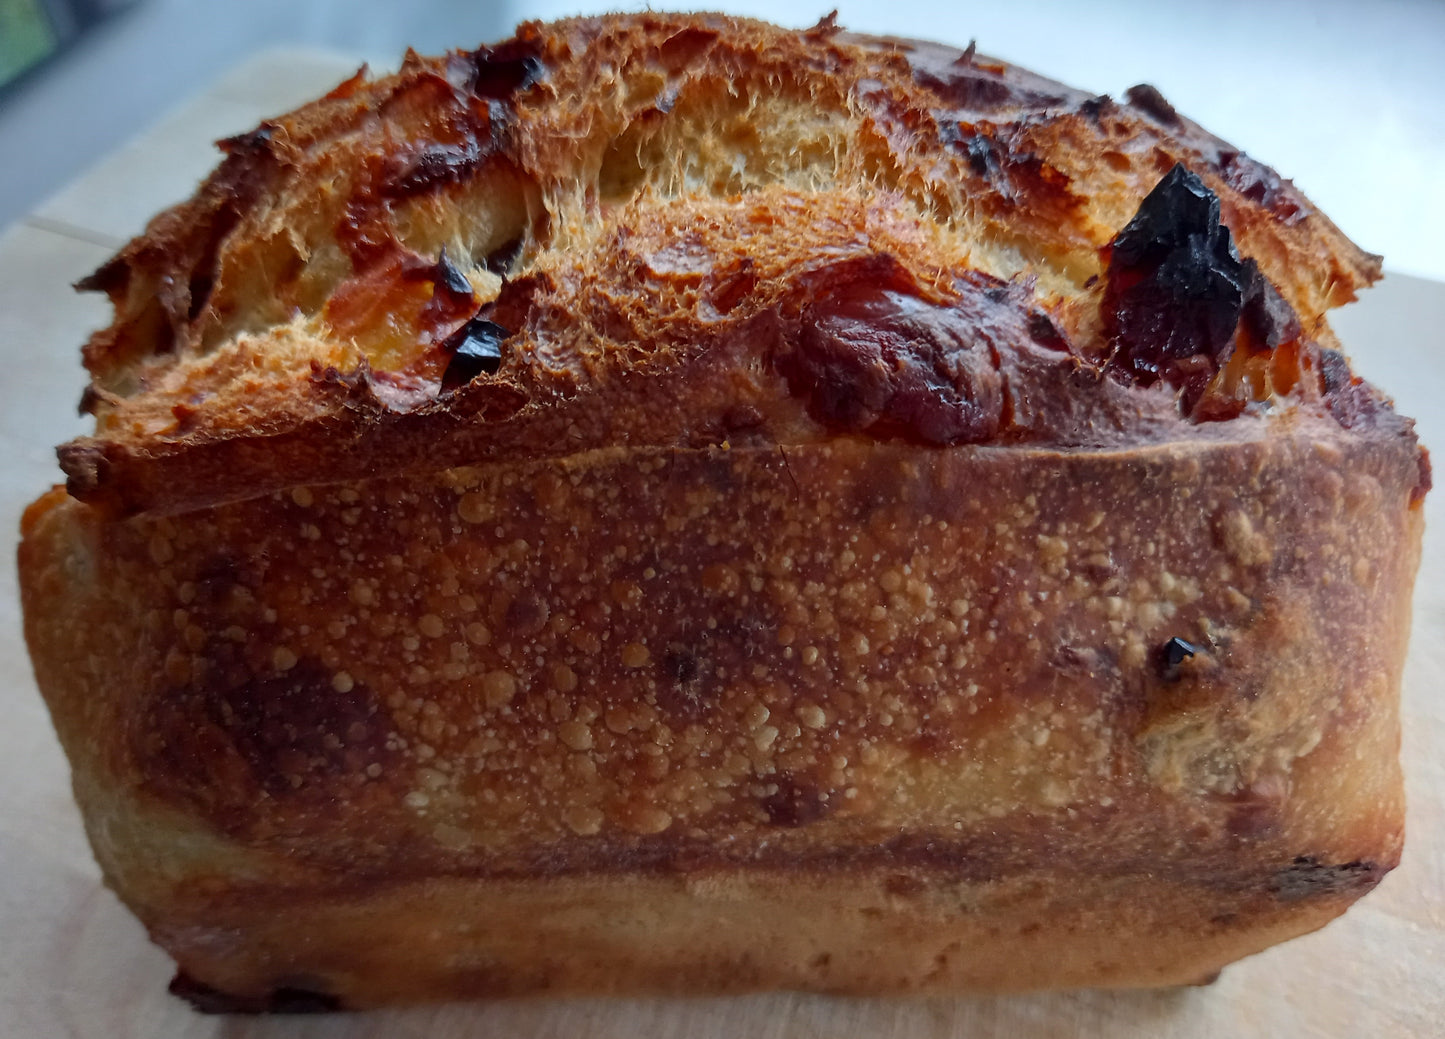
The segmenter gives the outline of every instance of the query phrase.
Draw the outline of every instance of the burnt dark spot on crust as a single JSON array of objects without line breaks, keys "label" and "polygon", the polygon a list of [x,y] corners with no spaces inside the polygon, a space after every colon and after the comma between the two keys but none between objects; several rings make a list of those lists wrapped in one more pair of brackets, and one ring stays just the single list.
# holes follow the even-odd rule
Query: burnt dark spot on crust
[{"label": "burnt dark spot on crust", "polygon": [[74,290],[81,292],[101,292],[112,296],[116,296],[124,293],[129,283],[131,272],[131,267],[122,254],[113,257],[90,274],[73,283]]},{"label": "burnt dark spot on crust", "polygon": [[1242,327],[1255,349],[1271,350],[1300,337],[1302,330],[1297,314],[1272,283],[1261,273],[1254,259],[1246,259],[1244,263],[1246,270],[1246,292],[1241,317]]},{"label": "burnt dark spot on crust", "polygon": [[1181,119],[1173,107],[1153,85],[1142,83],[1129,88],[1125,95],[1130,105],[1149,115],[1161,124],[1172,127],[1180,126]]},{"label": "burnt dark spot on crust", "polygon": [[516,236],[486,254],[481,264],[490,272],[504,277],[510,273],[523,251],[525,244],[524,236]]},{"label": "burnt dark spot on crust", "polygon": [[432,279],[437,289],[446,291],[454,295],[470,299],[473,294],[472,286],[464,274],[448,257],[445,246],[440,251],[435,267],[432,271]]},{"label": "burnt dark spot on crust", "polygon": [[217,146],[228,155],[239,153],[254,152],[268,149],[274,133],[274,125],[269,123],[263,123],[254,130],[217,141]]},{"label": "burnt dark spot on crust", "polygon": [[1084,200],[1074,191],[1070,177],[1037,154],[1031,145],[1033,129],[1029,120],[996,124],[985,119],[975,123],[959,122],[955,112],[935,112],[940,142],[963,161],[966,170],[986,183],[993,191],[992,206],[1045,222],[1073,221]]},{"label": "burnt dark spot on crust", "polygon": [[1194,657],[1196,652],[1196,647],[1184,639],[1177,637],[1172,637],[1164,645],[1162,651],[1162,661],[1166,669],[1176,669],[1186,659]]},{"label": "burnt dark spot on crust", "polygon": [[951,60],[941,60],[942,52],[931,49],[913,51],[909,56],[915,83],[935,94],[940,100],[965,114],[988,114],[1004,109],[1040,110],[1062,105],[1067,99],[1067,88],[1049,89],[1061,86],[1039,77],[1018,75],[1018,69],[1012,79],[1004,67],[979,58],[972,43],[967,50],[960,52]]},{"label": "burnt dark spot on crust", "polygon": [[656,691],[657,706],[672,719],[683,721],[699,721],[706,713],[708,705],[703,682],[709,673],[708,662],[701,648],[674,643],[669,645],[657,663],[659,678]]},{"label": "burnt dark spot on crust", "polygon": [[978,175],[994,181],[1001,180],[1004,166],[1000,160],[1000,149],[997,141],[991,137],[979,134],[958,137],[958,142],[968,161],[971,169]]},{"label": "burnt dark spot on crust", "polygon": [[986,69],[973,66],[953,64],[943,71],[915,67],[914,80],[920,85],[934,92],[945,102],[963,110],[981,112],[994,111],[1010,101],[1013,93],[1001,76]]},{"label": "burnt dark spot on crust", "polygon": [[443,350],[451,356],[443,375],[442,386],[444,391],[454,390],[469,383],[483,374],[495,374],[501,367],[501,346],[511,333],[499,324],[485,318],[473,318],[464,325],[443,344]]},{"label": "burnt dark spot on crust", "polygon": [[1030,337],[1041,346],[1065,352],[1069,351],[1068,342],[1049,316],[1041,310],[1032,310],[1028,315],[1027,326]]},{"label": "burnt dark spot on crust", "polygon": [[803,826],[823,818],[830,812],[830,805],[823,792],[816,786],[786,772],[773,777],[772,783],[777,787],[775,792],[763,799],[761,803],[772,825],[791,828]]},{"label": "burnt dark spot on crust", "polygon": [[1337,350],[1326,348],[1320,351],[1321,374],[1324,391],[1331,396],[1337,396],[1351,387],[1356,380],[1344,355]]},{"label": "burnt dark spot on crust", "polygon": [[1068,177],[1021,144],[1025,136],[1017,123],[997,127],[984,123],[976,125],[958,124],[946,119],[940,122],[940,137],[945,146],[961,156],[972,173],[987,182],[997,193],[999,200],[1011,207],[1028,205],[1044,213],[1062,214],[1078,207],[1080,200],[1073,192]]},{"label": "burnt dark spot on crust", "polygon": [[233,553],[227,552],[218,552],[207,557],[197,568],[192,582],[195,588],[194,602],[197,608],[215,610],[223,607],[228,598],[236,594],[237,589],[248,589],[259,586],[261,577],[253,571],[248,571]]},{"label": "burnt dark spot on crust", "polygon": [[522,39],[515,39],[495,47],[482,47],[466,56],[473,70],[466,87],[476,96],[491,100],[505,100],[517,93],[528,89],[543,79],[547,69],[530,42]]},{"label": "burnt dark spot on crust", "polygon": [[1229,357],[1244,302],[1247,276],[1227,228],[1220,223],[1220,202],[1198,176],[1177,164],[1142,202],[1133,220],[1115,237],[1110,251],[1105,309],[1117,349],[1116,360],[1140,383],[1150,384],[1163,377],[1178,381],[1178,362],[1193,357],[1204,357],[1215,370]]},{"label": "burnt dark spot on crust", "polygon": [[668,651],[664,657],[662,666],[665,676],[672,682],[678,685],[686,685],[696,681],[698,674],[698,664],[697,659],[692,653],[679,649]]},{"label": "burnt dark spot on crust", "polygon": [[279,987],[266,996],[240,996],[226,993],[198,981],[180,969],[167,987],[170,994],[187,1001],[198,1012],[209,1014],[309,1014],[337,1012],[344,1009],[340,999],[334,995],[297,987]]},{"label": "burnt dark spot on crust", "polygon": [[77,406],[78,415],[93,415],[105,397],[92,385],[87,385],[83,391]]},{"label": "burnt dark spot on crust", "polygon": [[1113,111],[1116,106],[1112,98],[1104,94],[1086,99],[1078,104],[1076,110],[1085,118],[1099,126],[1104,115]]},{"label": "burnt dark spot on crust", "polygon": [[1359,860],[1338,864],[1324,864],[1316,856],[1299,856],[1288,866],[1274,874],[1269,883],[1269,890],[1283,901],[1296,901],[1311,897],[1338,895],[1343,894],[1357,896],[1374,887],[1387,871],[1377,863]]},{"label": "burnt dark spot on crust", "polygon": [[476,298],[470,281],[449,257],[443,245],[436,261],[429,263],[422,257],[409,253],[403,254],[400,263],[402,280],[429,282],[433,287],[432,295],[421,311],[420,318],[423,326],[428,326],[437,334],[453,328],[455,324],[475,312]]},{"label": "burnt dark spot on crust", "polygon": [[413,152],[396,156],[390,162],[381,184],[382,192],[389,197],[399,198],[421,193],[443,185],[460,182],[478,171],[495,151],[495,141],[490,135],[485,142],[472,138],[459,143],[433,143],[425,145]]},{"label": "burnt dark spot on crust", "polygon": [[522,591],[507,604],[503,617],[504,630],[511,635],[524,638],[534,636],[544,627],[550,616],[550,608],[546,598],[530,591]]},{"label": "burnt dark spot on crust", "polygon": [[1300,324],[1294,311],[1252,261],[1240,259],[1228,228],[1222,224],[1220,201],[1198,176],[1177,163],[1141,204],[1135,216],[1109,246],[1107,284],[1103,308],[1107,330],[1115,351],[1109,369],[1124,380],[1148,386],[1162,379],[1181,391],[1181,407],[1197,419],[1226,418],[1238,413],[1238,408],[1195,408],[1213,377],[1233,354],[1238,339],[1252,350],[1269,351],[1300,337]]},{"label": "burnt dark spot on crust", "polygon": [[1294,225],[1310,215],[1297,192],[1271,168],[1234,149],[1225,148],[1220,151],[1217,166],[1224,181],[1248,199],[1263,206],[1286,225]]}]

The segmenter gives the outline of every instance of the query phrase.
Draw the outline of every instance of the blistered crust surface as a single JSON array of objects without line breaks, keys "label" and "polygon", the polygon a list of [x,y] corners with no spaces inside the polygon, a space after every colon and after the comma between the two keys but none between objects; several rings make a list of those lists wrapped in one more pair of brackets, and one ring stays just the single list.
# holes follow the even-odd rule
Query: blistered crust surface
[{"label": "blistered crust surface", "polygon": [[[302,488],[176,519],[107,520],[58,494],[31,510],[21,562],[30,642],[107,876],[188,970],[210,961],[213,984],[257,951],[247,939],[226,955],[206,951],[187,919],[236,934],[263,891],[316,909],[450,876],[464,882],[774,869],[909,885],[1124,884],[1129,877],[1167,877],[1199,926],[1254,928],[1314,926],[1374,884],[1399,857],[1401,817],[1395,702],[1420,513],[1407,507],[1415,469],[1387,448],[1311,437],[1077,456],[1007,447],[935,452],[858,440],[814,447],[610,452],[353,485]],[[784,973],[771,983],[823,985]]]},{"label": "blistered crust surface", "polygon": [[[923,443],[1042,442],[1071,448],[1216,435],[1210,423],[1250,424],[1295,408],[1361,421],[1335,397],[1360,398],[1366,422],[1410,431],[1335,353],[1323,314],[1378,276],[1378,259],[1356,249],[1285,180],[1181,118],[1151,89],[1135,88],[1123,104],[1070,89],[1001,63],[938,45],[850,36],[828,22],[804,33],[718,16],[645,15],[527,25],[506,43],[429,60],[411,54],[399,74],[374,80],[360,73],[324,99],[222,144],[227,158],[192,200],[164,214],[87,282],[116,301],[116,320],[86,347],[97,432],[61,451],[73,494],[123,510],[176,511],[301,483],[629,444],[719,443],[739,431],[765,443],[815,443],[843,431]],[[1110,244],[1127,229],[1171,247],[1121,262]],[[1194,196],[1207,200],[1200,227],[1188,216]]]},{"label": "blistered crust surface", "polygon": [[[1402,583],[1401,470],[1366,476],[1386,455],[1293,444],[1085,459],[998,450],[967,457],[845,443],[783,451],[643,452],[446,473],[434,479],[304,490],[179,521],[96,524],[75,504],[46,517],[49,587],[32,591],[38,660],[102,740],[106,769],[234,838],[355,874],[466,861],[517,870],[673,855],[794,857],[818,846],[844,857],[899,832],[1003,831],[1042,812],[1082,841],[1149,809],[1169,818],[1136,854],[1199,859],[1200,845],[1175,844],[1196,823],[1224,842],[1280,835],[1286,791],[1324,741],[1340,751],[1381,720],[1394,642],[1372,637]],[[1077,498],[1078,486],[1134,506],[1126,517]],[[1194,657],[1167,659],[1162,648],[1174,636],[1193,644]],[[1121,843],[1101,839],[1097,864],[1120,865]],[[1301,790],[1336,789],[1322,774]]]}]

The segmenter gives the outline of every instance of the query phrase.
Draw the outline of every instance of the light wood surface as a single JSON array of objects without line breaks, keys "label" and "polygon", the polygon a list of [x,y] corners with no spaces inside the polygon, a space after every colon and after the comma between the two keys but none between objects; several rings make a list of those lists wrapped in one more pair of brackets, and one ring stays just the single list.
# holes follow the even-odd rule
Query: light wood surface
[{"label": "light wood surface", "polygon": [[[537,1000],[310,1018],[227,1019],[200,1016],[164,992],[172,967],[99,881],[68,788],[68,770],[33,682],[20,633],[13,551],[6,550],[0,570],[0,996],[0,1036],[27,1039],[54,1037],[226,1037],[236,1039],[323,1037],[598,1036],[604,1037],[1041,1036],[1205,1037],[1262,1036],[1445,1037],[1445,610],[1445,487],[1431,495],[1405,687],[1403,751],[1411,800],[1405,862],[1369,897],[1329,928],[1231,967],[1209,988],[1137,993],[1094,992],[927,1000],[860,1000],[786,994],[708,1000]],[[182,197],[216,159],[209,142],[321,92],[355,68],[351,60],[333,55],[290,51],[260,56],[54,196],[34,216],[0,236],[0,526],[13,533],[24,505],[58,477],[52,446],[84,430],[74,411],[83,382],[78,350],[88,330],[105,322],[104,302],[72,294],[69,284],[98,265],[155,210]],[[1395,275],[1337,316],[1335,326],[1361,371],[1396,395],[1399,409],[1418,418],[1422,440],[1445,449],[1445,354],[1437,346],[1445,325],[1445,285]]]}]

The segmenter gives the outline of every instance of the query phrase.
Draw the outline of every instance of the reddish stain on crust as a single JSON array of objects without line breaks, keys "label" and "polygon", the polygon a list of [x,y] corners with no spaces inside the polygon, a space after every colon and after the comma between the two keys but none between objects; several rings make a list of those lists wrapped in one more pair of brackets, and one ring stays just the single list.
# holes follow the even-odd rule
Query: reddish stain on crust
[{"label": "reddish stain on crust", "polygon": [[266,798],[301,812],[319,810],[336,796],[330,784],[366,781],[368,767],[378,775],[391,772],[396,759],[389,719],[367,686],[348,677],[343,682],[312,658],[279,654],[268,674],[252,675],[226,646],[213,651],[210,678],[158,692],[138,719],[132,735],[133,752],[148,783],[171,797],[192,804],[223,830],[244,832],[251,826],[256,799]]}]

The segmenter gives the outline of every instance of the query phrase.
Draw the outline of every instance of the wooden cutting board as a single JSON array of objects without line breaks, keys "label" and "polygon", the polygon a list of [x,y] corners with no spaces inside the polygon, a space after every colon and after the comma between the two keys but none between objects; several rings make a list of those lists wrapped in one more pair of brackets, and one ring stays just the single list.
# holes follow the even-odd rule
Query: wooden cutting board
[{"label": "wooden cutting board", "polygon": [[[1405,686],[1403,751],[1411,800],[1405,861],[1371,896],[1327,929],[1234,965],[1211,987],[1167,991],[913,1000],[848,999],[785,994],[729,999],[535,1000],[311,1018],[216,1018],[200,1016],[165,993],[172,965],[102,886],[68,790],[68,771],[33,682],[20,633],[13,551],[6,550],[0,570],[0,1002],[0,1038],[33,1039],[55,1037],[306,1037],[617,1036],[776,1037],[1051,1036],[1196,1037],[1279,1036],[1445,1037],[1445,487],[1431,495]],[[272,52],[251,62],[52,198],[36,214],[0,238],[0,530],[15,531],[23,505],[58,477],[52,446],[84,430],[73,409],[83,383],[77,349],[90,329],[106,323],[106,306],[95,298],[74,296],[67,286],[99,264],[155,210],[186,195],[215,160],[209,142],[319,93],[354,70],[350,60],[308,52]],[[1396,393],[1400,410],[1417,417],[1424,442],[1445,448],[1445,284],[1394,275],[1336,317],[1334,325],[1363,373]]]}]

